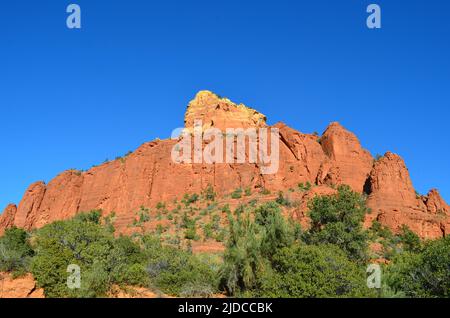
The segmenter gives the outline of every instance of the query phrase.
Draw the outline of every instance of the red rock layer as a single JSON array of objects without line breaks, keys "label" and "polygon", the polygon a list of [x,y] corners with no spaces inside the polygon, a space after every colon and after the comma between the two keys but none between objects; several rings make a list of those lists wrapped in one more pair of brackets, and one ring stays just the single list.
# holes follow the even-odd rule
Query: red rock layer
[{"label": "red rock layer", "polygon": [[[95,167],[86,172],[65,171],[46,185],[41,182],[30,185],[18,207],[10,205],[0,217],[0,231],[14,225],[28,229],[41,227],[53,221],[69,218],[80,212],[101,208],[106,214],[116,212],[118,229],[123,229],[134,220],[135,213],[141,206],[152,207],[161,201],[168,202],[182,198],[185,193],[199,193],[211,184],[219,195],[228,194],[238,187],[256,189],[264,187],[273,192],[297,187],[298,183],[322,185],[319,195],[332,193],[331,185],[348,184],[356,191],[370,194],[368,203],[374,212],[368,217],[367,224],[376,219],[396,230],[404,223],[423,237],[441,237],[449,232],[449,207],[434,189],[425,197],[417,198],[404,162],[399,156],[389,153],[375,163],[368,151],[364,150],[356,136],[337,123],[331,123],[320,139],[316,136],[301,133],[280,123],[272,126],[280,131],[280,162],[278,172],[271,175],[262,175],[258,164],[176,164],[171,159],[171,152],[177,141],[169,140],[149,142],[143,145],[128,157]],[[196,119],[201,119],[205,128],[266,128],[265,117],[254,110],[221,98],[210,92],[200,92],[189,105],[185,118],[186,127],[190,129]],[[311,196],[305,196],[304,202]]]},{"label": "red rock layer", "polygon": [[37,288],[34,279],[31,274],[27,274],[26,276],[14,279],[12,278],[11,274],[4,273],[0,273],[0,298],[44,298],[44,293],[42,289]]},{"label": "red rock layer", "polygon": [[422,237],[429,238],[441,237],[448,234],[450,229],[449,224],[450,219],[448,214],[449,208],[440,196],[437,190],[432,190],[429,195],[424,197],[417,195],[412,184],[408,170],[402,158],[395,154],[388,152],[385,156],[378,160],[375,164],[367,184],[370,194],[367,202],[373,213],[368,218],[368,223],[375,219],[397,232],[402,225],[406,225],[412,230]]},{"label": "red rock layer", "polygon": [[318,183],[335,184],[347,184],[355,191],[361,192],[373,166],[373,158],[367,150],[363,149],[359,141],[355,135],[344,128],[338,123],[331,123],[321,138],[321,143],[323,150],[330,160],[323,162],[320,174],[318,178]]}]

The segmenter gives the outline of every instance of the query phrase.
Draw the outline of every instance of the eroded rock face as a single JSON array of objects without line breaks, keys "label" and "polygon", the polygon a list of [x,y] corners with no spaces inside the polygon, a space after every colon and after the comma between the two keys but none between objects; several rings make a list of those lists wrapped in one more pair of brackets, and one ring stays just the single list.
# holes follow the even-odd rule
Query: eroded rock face
[{"label": "eroded rock face", "polygon": [[355,135],[347,130],[338,123],[334,122],[328,126],[321,139],[321,144],[324,152],[330,159],[330,161],[325,161],[322,165],[318,181],[319,183],[340,184],[347,184],[355,191],[362,192],[365,183],[373,167],[373,158],[367,150],[363,149],[359,141]]},{"label": "eroded rock face", "polygon": [[4,273],[0,273],[0,298],[44,298],[44,293],[42,289],[37,288],[34,279],[31,274],[27,274],[26,276],[14,279],[12,278],[11,274]]},{"label": "eroded rock face", "polygon": [[388,152],[376,162],[370,176],[370,186],[371,200],[379,199],[384,206],[397,206],[400,204],[406,206],[415,206],[418,201],[416,197],[415,191],[411,181],[409,173],[403,159],[399,156],[390,152]]},{"label": "eroded rock face", "polygon": [[[337,123],[331,123],[321,138],[294,130],[281,122],[269,128],[278,128],[280,135],[280,159],[278,171],[274,174],[261,175],[260,167],[255,163],[233,164],[177,164],[170,157],[177,140],[152,141],[144,144],[127,157],[94,167],[87,172],[67,171],[59,175],[46,185],[41,182],[33,183],[26,192],[18,207],[10,204],[0,217],[0,232],[13,225],[27,229],[38,228],[54,221],[70,218],[80,212],[101,209],[105,215],[116,212],[116,226],[119,232],[126,232],[127,226],[134,221],[136,213],[141,206],[153,207],[159,202],[171,202],[175,199],[181,200],[185,193],[200,193],[209,185],[213,186],[219,197],[227,195],[237,188],[250,188],[254,193],[265,187],[273,193],[294,188],[300,183],[319,185],[299,199],[303,208],[296,211],[298,220],[307,225],[305,210],[311,196],[335,193],[331,186],[348,183],[355,191],[369,193],[368,204],[374,212],[366,219],[366,227],[376,220],[396,230],[405,224],[423,237],[435,238],[449,233],[449,207],[435,189],[426,196],[417,197],[405,164],[399,156],[389,153],[375,163],[369,152],[363,149],[357,137]],[[223,130],[227,128],[267,128],[265,116],[243,105],[237,105],[210,92],[204,91],[199,93],[189,105],[185,117],[185,127],[189,130],[197,119],[202,119],[204,129],[214,127]]]},{"label": "eroded rock face", "polygon": [[445,215],[449,213],[450,209],[449,207],[443,199],[437,189],[432,189],[423,199],[429,213],[436,214],[440,214]]},{"label": "eroded rock face", "polygon": [[4,234],[4,230],[13,226],[14,225],[14,221],[17,210],[17,206],[13,204],[9,204],[4,211],[0,216],[0,236]]},{"label": "eroded rock face", "polygon": [[36,182],[29,187],[25,193],[23,198],[18,206],[14,221],[14,225],[21,228],[29,228],[33,225],[35,220],[39,215],[41,211],[40,206],[45,194],[46,188],[45,184],[42,182]]},{"label": "eroded rock face", "polygon": [[417,195],[412,184],[408,170],[402,158],[395,154],[388,152],[385,156],[378,160],[375,164],[370,176],[368,185],[370,194],[368,200],[368,205],[372,210],[372,214],[368,216],[367,226],[375,219],[394,230],[399,231],[402,225],[406,225],[423,238],[438,238],[448,234],[448,217],[444,215],[440,218],[436,216],[438,210],[444,213],[448,213],[448,207],[439,195],[437,191],[431,191],[427,197],[421,197]]},{"label": "eroded rock face", "polygon": [[308,182],[314,184],[322,162],[327,158],[323,152],[316,136],[301,133],[289,127],[282,123],[277,123],[274,127],[279,129],[280,139],[279,147],[280,149],[280,159],[278,173],[271,175],[263,175],[264,187],[274,191],[285,190],[291,188],[296,188],[299,183],[304,183]]}]

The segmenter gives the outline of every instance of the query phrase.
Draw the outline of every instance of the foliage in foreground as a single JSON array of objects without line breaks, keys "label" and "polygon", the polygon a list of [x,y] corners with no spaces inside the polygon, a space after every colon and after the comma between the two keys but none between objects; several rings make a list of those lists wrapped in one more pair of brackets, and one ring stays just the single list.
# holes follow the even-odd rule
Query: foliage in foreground
[{"label": "foliage in foreground", "polygon": [[29,264],[34,253],[29,243],[29,236],[26,231],[15,227],[6,230],[4,236],[0,238],[0,271],[7,272],[12,272],[14,276],[19,276],[26,273],[29,269]]},{"label": "foliage in foreground", "polygon": [[438,240],[426,242],[420,251],[408,251],[395,256],[391,265],[386,267],[386,280],[387,286],[397,294],[403,295],[407,297],[421,298],[426,297],[450,297],[450,237],[448,237]]},{"label": "foliage in foreground", "polygon": [[[44,288],[46,296],[51,297],[99,297],[106,296],[112,284],[145,284],[147,277],[145,270],[143,257],[138,246],[130,238],[122,237],[115,239],[110,231],[100,224],[100,216],[98,210],[87,214],[81,214],[71,220],[54,222],[37,231],[35,243],[36,255],[32,261],[31,270],[36,280],[38,286]],[[81,288],[71,289],[67,287],[67,267],[72,264],[79,266],[81,270]]]},{"label": "foliage in foreground", "polygon": [[368,234],[363,228],[363,222],[366,214],[369,212],[364,199],[360,194],[354,192],[347,186],[339,186],[337,195],[323,196],[315,197],[309,204],[311,223],[311,230],[305,235],[306,241],[310,244],[333,244],[338,246],[347,253],[348,257],[353,260],[364,263],[368,260]]},{"label": "foliage in foreground", "polygon": [[256,209],[253,217],[248,213],[244,216],[239,214],[234,218],[230,216],[230,237],[224,257],[224,264],[221,270],[221,286],[227,290],[230,294],[238,296],[263,297],[359,297],[374,295],[366,286],[364,270],[360,265],[350,260],[345,252],[337,245],[324,244],[308,245],[300,239],[302,235],[301,230],[292,222],[288,223],[282,216],[278,203],[270,202]]},{"label": "foliage in foreground", "polygon": [[[78,215],[70,220],[54,222],[31,234],[21,229],[13,228],[6,231],[4,236],[0,238],[0,271],[10,272],[17,276],[31,271],[36,279],[38,287],[44,288],[47,297],[106,297],[113,285],[147,287],[172,296],[193,297],[210,297],[214,294],[224,292],[229,296],[268,297],[376,297],[450,297],[450,237],[432,241],[423,241],[406,226],[397,235],[375,222],[369,232],[363,229],[362,224],[367,210],[364,198],[347,187],[339,187],[335,195],[317,197],[310,202],[311,229],[302,231],[298,223],[283,217],[281,208],[290,206],[280,194],[276,202],[269,202],[259,206],[255,204],[242,205],[232,214],[228,207],[221,212],[229,214],[229,235],[224,256],[194,255],[189,251],[162,243],[160,237],[149,235],[135,235],[131,237],[115,237],[113,225],[97,211]],[[365,270],[371,258],[380,258],[369,254],[368,245],[374,242],[382,244],[382,257],[389,262],[383,267],[382,288],[378,292],[367,288]],[[71,289],[67,288],[67,267],[71,264],[79,265],[81,270],[81,289]],[[185,213],[180,226],[192,230],[195,238],[195,220]],[[215,195],[211,189],[201,195],[208,201],[215,200]],[[199,199],[193,194],[184,200],[187,206]]]},{"label": "foliage in foreground", "polygon": [[305,297],[309,298],[332,297],[372,297],[376,295],[373,291],[369,290],[366,284],[366,278],[365,271],[357,264],[349,260],[345,253],[339,247],[332,245],[316,245],[296,244],[292,246],[284,248],[277,252],[273,258],[272,269],[266,275],[261,278],[261,288],[258,292],[258,296],[264,297],[289,298],[293,298]]},{"label": "foliage in foreground", "polygon": [[[208,263],[202,262],[190,253],[170,246],[163,246],[158,239],[151,236],[137,237],[133,239],[122,236],[115,239],[109,228],[101,224],[98,211],[85,214],[81,214],[71,220],[55,222],[44,227],[37,232],[35,243],[36,255],[33,260],[31,269],[39,287],[44,288],[47,297],[102,297],[107,295],[113,284],[152,287],[170,295],[178,296],[184,293],[191,295],[197,293],[216,292],[215,272]],[[81,267],[81,289],[68,289],[67,284],[67,267],[70,263]]]},{"label": "foliage in foreground", "polygon": [[165,246],[161,244],[158,238],[147,236],[143,238],[144,253],[147,261],[147,269],[151,282],[152,287],[156,288],[170,295],[174,295],[178,296],[183,295],[196,296],[197,294],[210,296],[217,291],[217,273],[209,262],[203,261],[186,251],[170,246]]},{"label": "foliage in foreground", "polygon": [[[335,195],[317,197],[310,202],[311,229],[303,233],[281,216],[280,207],[275,203],[268,203],[255,210],[253,214],[239,215],[230,219],[230,235],[221,272],[221,287],[231,295],[257,297],[374,297],[378,294],[384,297],[450,297],[450,238],[442,239],[423,243],[411,230],[404,226],[400,234],[395,235],[381,227],[370,232],[363,229],[364,216],[368,211],[363,196],[353,192],[347,186],[341,186]],[[382,287],[378,292],[368,289],[365,272],[369,261],[368,247],[370,243],[380,239],[388,249],[391,262],[383,268]]]}]

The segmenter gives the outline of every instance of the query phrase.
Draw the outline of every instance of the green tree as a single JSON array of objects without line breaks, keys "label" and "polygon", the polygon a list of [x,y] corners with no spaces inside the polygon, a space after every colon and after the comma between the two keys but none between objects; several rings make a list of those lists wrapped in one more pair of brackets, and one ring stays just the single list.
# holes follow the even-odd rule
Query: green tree
[{"label": "green tree", "polygon": [[29,243],[29,236],[27,232],[18,228],[14,227],[6,230],[4,236],[0,238],[0,271],[12,272],[16,277],[26,273],[29,269],[30,260],[34,253]]},{"label": "green tree", "polygon": [[[54,222],[37,231],[35,242],[35,249],[36,253],[31,265],[31,269],[39,287],[43,288],[47,297],[102,297],[106,295],[112,284],[129,285],[145,285],[148,281],[148,276],[146,272],[146,258],[139,246],[128,237],[120,237],[115,239],[107,226],[101,224],[101,211],[93,211],[93,212],[80,214],[70,220]],[[69,289],[67,285],[67,267],[72,264],[80,266],[81,272],[81,289]]]},{"label": "green tree", "polygon": [[397,255],[386,269],[386,280],[387,284],[394,292],[403,294],[408,297],[442,297],[446,298],[450,297],[450,237],[448,237],[439,240],[431,241],[425,243],[421,252],[417,253],[408,251]]},{"label": "green tree", "polygon": [[245,213],[237,213],[235,219],[229,213],[230,233],[224,258],[224,262],[221,272],[221,287],[228,291],[231,295],[250,293],[259,288],[260,277],[270,270],[271,262],[273,256],[277,251],[294,243],[295,239],[295,227],[289,225],[282,216],[280,206],[275,202],[270,202],[261,206],[254,211],[255,217],[252,219],[249,212]]},{"label": "green tree", "polygon": [[399,237],[400,242],[405,251],[412,252],[416,253],[421,251],[422,245],[421,247],[421,242],[420,238],[417,234],[410,230],[408,226],[404,225],[403,225],[401,229],[401,233],[398,235]]},{"label": "green tree", "polygon": [[354,192],[347,186],[339,186],[337,194],[333,195],[315,197],[309,204],[309,215],[311,219],[311,229],[305,236],[306,241],[311,244],[322,244],[326,243],[335,244],[345,251],[351,259],[363,262],[368,259],[368,234],[363,228],[364,217],[369,210],[366,206],[364,198],[359,194]]},{"label": "green tree", "polygon": [[151,236],[145,236],[143,239],[144,252],[147,260],[147,271],[152,287],[162,290],[164,293],[175,296],[185,295],[192,291],[193,286],[201,286],[205,289],[216,293],[218,282],[217,272],[211,264],[202,261],[194,255],[188,252],[169,246],[162,245],[158,238]]},{"label": "green tree", "polygon": [[139,286],[146,286],[148,283],[148,276],[146,270],[146,259],[145,255],[138,244],[129,237],[125,236],[121,236],[114,240],[112,249],[109,253],[107,260],[108,268],[112,281],[118,284],[125,284]]},{"label": "green tree", "polygon": [[[87,297],[104,296],[108,290],[109,284],[104,283],[104,274],[96,275],[108,271],[107,258],[113,247],[113,235],[101,226],[97,211],[86,214],[80,214],[71,220],[54,222],[44,227],[37,232],[36,239],[36,255],[33,260],[31,269],[39,287],[43,288],[47,297]],[[80,266],[82,278],[81,283],[81,289],[68,289],[67,284],[67,267],[72,264]]]},{"label": "green tree", "polygon": [[261,250],[262,233],[259,225],[251,220],[249,213],[244,214],[237,214],[234,219],[229,212],[228,216],[229,220],[229,238],[227,244],[227,248],[224,255],[224,262],[220,272],[220,288],[226,290],[229,294],[234,295],[253,289],[257,287],[258,277],[267,269],[267,261],[262,257]]},{"label": "green tree", "polygon": [[282,217],[280,206],[275,202],[270,202],[258,207],[255,211],[255,222],[261,226],[262,235],[261,250],[262,255],[270,259],[274,253],[276,253],[278,249],[289,246],[294,242],[294,228],[288,224],[283,216]]},{"label": "green tree", "polygon": [[373,292],[366,287],[366,279],[364,270],[348,259],[347,255],[335,245],[319,245],[315,246],[300,244],[296,244],[282,249],[274,256],[273,263],[273,270],[260,278],[261,284],[261,289],[256,294],[261,297],[290,298],[344,297],[368,297],[375,296]]}]

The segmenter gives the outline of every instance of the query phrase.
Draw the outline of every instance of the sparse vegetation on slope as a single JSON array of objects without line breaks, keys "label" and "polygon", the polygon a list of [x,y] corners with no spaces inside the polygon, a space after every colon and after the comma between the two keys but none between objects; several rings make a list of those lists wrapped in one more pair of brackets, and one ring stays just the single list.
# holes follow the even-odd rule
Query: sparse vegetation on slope
[{"label": "sparse vegetation on slope", "polygon": [[[234,209],[228,204],[221,204],[211,187],[200,195],[192,194],[185,195],[181,205],[174,201],[172,206],[164,202],[158,203],[154,210],[142,207],[134,214],[137,229],[132,236],[119,236],[114,229],[115,213],[104,218],[99,210],[80,214],[69,220],[55,222],[30,233],[16,228],[8,229],[0,240],[0,270],[20,275],[31,272],[47,297],[106,297],[115,287],[125,288],[129,286],[144,287],[170,296],[193,297],[211,297],[217,294],[242,297],[450,297],[449,238],[432,241],[423,241],[405,225],[397,235],[377,222],[368,230],[364,230],[362,225],[367,209],[364,196],[351,191],[349,187],[340,186],[334,194],[312,198],[309,205],[310,227],[302,229],[297,221],[288,219],[296,205],[282,192],[271,201],[257,203],[263,196],[260,192],[249,198],[241,197]],[[379,259],[386,261],[382,268],[382,288],[377,290],[367,288],[366,266]],[[67,267],[71,264],[79,266],[81,271],[81,288],[70,289],[67,285]],[[212,244],[224,241],[224,252],[192,252],[197,244]],[[373,250],[369,247],[377,243],[381,249]]]}]

